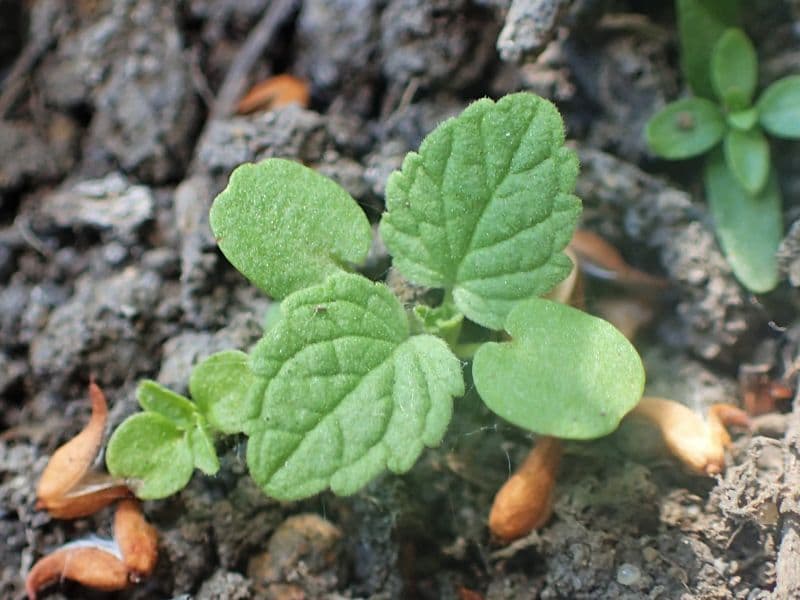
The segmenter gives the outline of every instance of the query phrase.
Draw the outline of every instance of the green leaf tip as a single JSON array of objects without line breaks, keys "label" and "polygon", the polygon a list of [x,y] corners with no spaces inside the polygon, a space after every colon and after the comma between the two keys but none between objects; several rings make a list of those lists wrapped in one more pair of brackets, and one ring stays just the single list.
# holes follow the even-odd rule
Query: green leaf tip
[{"label": "green leaf tip", "polygon": [[726,130],[725,118],[719,108],[712,101],[702,98],[687,98],[670,103],[648,121],[645,132],[646,140],[651,150],[658,156],[668,159],[684,159],[699,155],[709,150],[721,140]]},{"label": "green leaf tip", "polygon": [[758,68],[756,51],[750,40],[743,31],[737,28],[729,28],[722,34],[713,48],[710,67],[711,80],[716,96],[730,108],[740,110],[750,105],[756,88],[758,77]]},{"label": "green leaf tip", "polygon": [[771,84],[763,93],[757,103],[760,122],[764,129],[771,134],[781,138],[800,139],[800,74],[783,78]]},{"label": "green leaf tip", "polygon": [[124,421],[114,432],[109,441],[106,452],[106,463],[111,475],[129,480],[136,495],[142,499],[155,499],[168,497],[184,488],[190,480],[194,467],[194,459],[188,435],[167,418],[156,412],[141,412],[133,415]]},{"label": "green leaf tip", "polygon": [[627,339],[608,322],[568,306],[543,299],[534,299],[516,306],[507,317],[506,329],[513,339],[509,342],[484,344],[475,354],[472,371],[476,387],[482,399],[492,411],[514,424],[537,433],[568,439],[592,439],[603,436],[616,429],[621,419],[641,399],[645,378],[644,369],[639,355]]},{"label": "green leaf tip", "polygon": [[581,201],[572,194],[578,171],[578,161],[574,152],[564,146],[564,124],[554,104],[530,93],[519,93],[506,96],[496,102],[485,98],[468,106],[461,115],[445,121],[426,137],[418,152],[407,154],[401,170],[392,174],[387,182],[386,200],[387,208],[380,225],[381,234],[392,255],[395,266],[412,282],[451,290],[456,307],[471,320],[490,329],[501,329],[506,316],[518,301],[546,293],[570,273],[571,263],[562,251],[571,238],[581,210]]},{"label": "green leaf tip", "polygon": [[758,194],[751,194],[740,184],[737,178],[730,170],[722,152],[715,152],[708,159],[705,172],[705,188],[720,244],[735,275],[744,286],[755,293],[766,293],[778,284],[779,276],[776,254],[783,235],[782,200],[775,170],[771,169],[766,183]]},{"label": "green leaf tip", "polygon": [[464,393],[461,365],[442,340],[430,335],[409,336],[408,320],[399,302],[386,287],[356,275],[335,274],[319,285],[297,291],[282,302],[282,318],[252,350],[251,365],[259,381],[260,413],[248,426],[247,462],[254,480],[271,496],[285,501],[310,496],[328,487],[341,496],[355,492],[386,468],[399,474],[411,468],[424,447],[439,444],[452,415],[452,398]]},{"label": "green leaf tip", "polygon": [[681,50],[680,57],[682,70],[695,94],[710,99],[715,97],[709,66],[716,43],[728,28],[736,26],[739,21],[739,3],[735,0],[676,0],[679,34]]},{"label": "green leaf tip", "polygon": [[137,399],[145,412],[135,414],[125,420],[114,432],[109,440],[106,455],[107,466],[112,476],[126,478],[137,496],[142,499],[158,499],[174,494],[186,486],[195,467],[209,475],[214,475],[220,468],[214,445],[213,437],[203,416],[193,402],[151,380],[143,380],[137,388]]},{"label": "green leaf tip", "polygon": [[240,351],[228,350],[211,355],[192,369],[189,386],[190,393],[199,410],[214,429],[227,434],[233,434],[245,431],[247,423],[257,414],[258,408],[249,392],[256,381],[256,377],[250,368],[248,355]]},{"label": "green leaf tip", "polygon": [[216,198],[210,211],[210,224],[221,250],[232,264],[253,283],[274,298],[282,298],[294,291],[323,281],[327,275],[340,271],[348,264],[360,264],[366,257],[371,241],[371,228],[364,213],[348,193],[333,181],[294,161],[272,158],[256,164],[249,163],[238,166],[232,174],[228,185]]},{"label": "green leaf tip", "polygon": [[758,194],[766,184],[770,169],[770,149],[767,139],[759,129],[744,131],[732,129],[726,134],[723,146],[725,158],[730,171],[749,194]]},{"label": "green leaf tip", "polygon": [[153,380],[142,380],[137,387],[136,396],[141,408],[147,411],[158,413],[170,420],[179,428],[187,429],[193,426],[198,408],[187,398],[172,391]]}]

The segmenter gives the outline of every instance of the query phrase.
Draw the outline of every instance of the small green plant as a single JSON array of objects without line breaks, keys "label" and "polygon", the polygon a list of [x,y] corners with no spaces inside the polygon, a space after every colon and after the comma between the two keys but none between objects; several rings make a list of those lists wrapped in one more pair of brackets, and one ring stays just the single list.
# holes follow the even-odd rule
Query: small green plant
[{"label": "small green plant", "polygon": [[[440,443],[452,415],[453,399],[465,393],[461,357],[474,354],[472,369],[476,388],[489,408],[508,421],[537,433],[578,440],[609,434],[641,397],[645,374],[638,354],[622,334],[605,321],[541,297],[568,275],[573,265],[562,252],[572,236],[582,205],[572,193],[578,172],[577,155],[564,146],[563,121],[553,105],[534,95],[520,92],[497,101],[479,100],[434,130],[389,179],[380,231],[397,269],[412,282],[444,291],[440,305],[404,307],[387,286],[352,271],[366,256],[372,238],[369,223],[356,202],[334,182],[297,163],[277,158],[238,167],[211,208],[210,223],[220,248],[234,266],[271,297],[282,300],[279,314],[248,354],[233,350],[212,355],[194,368],[189,384],[190,400],[147,380],[137,388],[142,412],[129,417],[113,434],[106,455],[111,474],[131,480],[138,496],[151,499],[170,495],[186,485],[195,467],[211,475],[219,468],[214,441],[219,434],[245,434],[250,474],[268,495],[283,500],[303,498],[329,488],[338,494],[352,494],[383,471],[406,472],[426,447]],[[476,328],[485,342],[475,345]]]},{"label": "small green plant", "polygon": [[775,171],[770,162],[770,147],[764,132],[780,138],[800,138],[800,76],[789,76],[773,83],[754,101],[758,76],[756,51],[748,38],[740,29],[723,27],[734,18],[735,6],[730,0],[703,2],[696,0],[680,0],[678,4],[685,74],[697,96],[674,101],[650,119],[646,129],[647,142],[654,153],[666,159],[685,159],[709,152],[704,172],[705,188],[721,245],[738,279],[753,292],[766,292],[774,288],[778,280],[776,253],[783,232],[781,195]]}]

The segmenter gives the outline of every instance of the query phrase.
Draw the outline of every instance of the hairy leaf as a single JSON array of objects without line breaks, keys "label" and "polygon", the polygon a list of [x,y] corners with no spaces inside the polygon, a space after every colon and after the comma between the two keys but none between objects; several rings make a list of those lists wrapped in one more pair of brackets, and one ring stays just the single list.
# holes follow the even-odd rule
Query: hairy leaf
[{"label": "hairy leaf", "polygon": [[782,201],[775,171],[771,170],[767,183],[759,194],[753,195],[743,188],[729,169],[721,152],[715,152],[708,160],[705,173],[705,184],[707,196],[715,222],[717,234],[724,252],[737,278],[749,289],[758,293],[770,291],[778,284],[778,272],[776,254],[783,232],[782,214],[781,209]]},{"label": "hairy leaf", "polygon": [[749,194],[758,194],[766,183],[770,168],[770,154],[769,145],[764,135],[760,130],[741,131],[733,129],[727,133],[724,142],[724,154],[729,170]]},{"label": "hairy leaf", "polygon": [[224,433],[231,434],[243,432],[248,421],[257,415],[258,406],[248,394],[255,381],[255,376],[249,368],[249,357],[243,352],[230,350],[213,354],[192,369],[189,386],[190,393],[198,408],[213,428]]},{"label": "hairy leaf", "polygon": [[740,110],[750,105],[756,88],[758,77],[757,54],[751,42],[744,32],[737,28],[729,28],[719,39],[713,49],[711,60],[711,77],[713,86],[718,98],[724,101],[728,107]]},{"label": "hairy leaf", "polygon": [[173,422],[178,428],[187,429],[194,425],[197,408],[189,399],[172,391],[153,380],[142,380],[137,387],[136,394],[140,406],[146,411],[158,413]]},{"label": "hairy leaf", "polygon": [[800,74],[781,79],[773,83],[764,91],[757,104],[760,118],[760,122],[764,129],[774,136],[784,138],[800,138]]},{"label": "hairy leaf", "polygon": [[281,298],[298,289],[321,282],[328,275],[339,271],[349,263],[361,263],[365,258],[371,242],[371,229],[364,213],[347,192],[333,181],[296,162],[282,159],[268,159],[257,164],[244,164],[235,169],[226,188],[216,198],[210,211],[210,224],[221,250],[236,268],[256,285],[275,298]]},{"label": "hairy leaf", "polygon": [[193,465],[207,475],[215,475],[218,471],[220,466],[212,436],[202,418],[198,416],[195,427],[188,431],[188,439],[193,458]]},{"label": "hairy leaf", "polygon": [[456,307],[470,319],[489,328],[500,329],[507,314],[518,301],[545,293],[570,273],[571,263],[562,251],[571,238],[581,207],[580,200],[572,194],[579,166],[574,152],[564,147],[564,127],[560,116],[553,104],[529,93],[507,95],[496,103],[484,98],[470,105],[460,116],[446,121],[425,138],[418,152],[407,154],[401,170],[390,175],[386,192],[387,210],[381,222],[381,234],[393,257],[395,266],[409,279],[420,284],[452,290]]},{"label": "hairy leaf", "polygon": [[109,441],[106,453],[106,461],[109,472],[114,476],[127,479],[138,497],[144,499],[155,499],[170,496],[185,487],[191,477],[194,466],[193,454],[186,432],[178,428],[171,420],[155,412],[136,413],[124,421],[114,432]]},{"label": "hairy leaf", "polygon": [[696,95],[710,99],[714,98],[714,90],[711,82],[709,65],[714,47],[718,40],[728,28],[736,26],[739,19],[738,0],[676,0],[681,51],[681,67],[693,91]]},{"label": "hairy leaf", "polygon": [[649,120],[646,129],[646,139],[649,146],[655,154],[668,159],[684,159],[699,155],[709,150],[721,140],[726,129],[725,119],[719,108],[712,102],[703,98],[687,98],[669,104]]},{"label": "hairy leaf", "polygon": [[608,322],[568,306],[543,299],[534,299],[516,306],[509,315],[505,328],[513,339],[509,342],[484,344],[474,356],[473,376],[477,390],[490,409],[512,423],[536,433],[570,439],[592,439],[608,434],[618,426],[620,420],[641,398],[645,376],[641,360],[630,342]]},{"label": "hairy leaf", "polygon": [[143,380],[137,388],[137,399],[145,412],[136,414],[125,420],[114,432],[109,441],[106,457],[107,466],[112,475],[129,479],[136,495],[142,499],[163,498],[176,492],[187,485],[195,466],[211,476],[219,470],[219,464],[212,437],[205,420],[194,403],[151,380]]},{"label": "hairy leaf", "polygon": [[268,495],[286,500],[309,496],[329,487],[338,494],[352,494],[386,468],[401,474],[412,466],[425,445],[439,443],[452,414],[452,397],[464,393],[461,365],[441,339],[428,335],[409,337],[408,322],[401,305],[386,287],[356,275],[336,274],[322,284],[296,292],[282,302],[282,318],[253,349],[250,362],[258,380],[256,387],[262,401],[260,415],[249,424],[247,458],[252,476]]}]

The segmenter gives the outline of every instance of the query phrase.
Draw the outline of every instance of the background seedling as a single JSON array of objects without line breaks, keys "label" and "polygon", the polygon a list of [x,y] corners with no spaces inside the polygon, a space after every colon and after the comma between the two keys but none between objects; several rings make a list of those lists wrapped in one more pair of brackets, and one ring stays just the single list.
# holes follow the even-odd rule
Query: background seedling
[{"label": "background seedling", "polygon": [[[642,363],[630,343],[607,322],[541,297],[569,275],[573,265],[563,252],[573,234],[582,205],[572,192],[579,169],[575,153],[564,146],[564,125],[554,105],[534,95],[520,92],[497,101],[479,100],[435,129],[390,178],[380,232],[398,270],[412,283],[442,289],[443,301],[437,306],[403,306],[387,287],[352,272],[365,257],[370,244],[370,224],[354,200],[335,183],[294,162],[278,159],[239,166],[211,208],[210,223],[223,254],[251,281],[282,304],[262,338],[248,354],[232,351],[216,354],[194,368],[189,387],[191,401],[149,381],[139,386],[138,399],[144,411],[127,419],[112,436],[106,458],[112,474],[129,479],[140,498],[166,497],[185,485],[195,467],[213,474],[218,467],[213,441],[218,433],[246,435],[249,473],[268,495],[285,500],[303,498],[328,488],[339,494],[352,494],[386,469],[399,473],[409,470],[425,447],[439,443],[451,418],[454,398],[464,393],[461,357],[474,355],[473,376],[478,391],[491,410],[513,423],[545,435],[585,439],[609,434],[640,398],[644,382]],[[465,321],[482,327],[484,342],[460,339]]]},{"label": "background seedling", "polygon": [[736,2],[728,0],[679,0],[677,4],[681,37],[682,67],[695,96],[671,103],[650,119],[646,129],[646,138],[652,151],[663,158],[678,160],[709,153],[704,172],[705,189],[721,245],[736,276],[746,287],[755,292],[767,292],[774,288],[778,280],[778,270],[775,255],[783,234],[782,199],[765,132],[779,138],[800,139],[800,76],[785,77],[769,85],[755,101],[758,76],[756,51],[743,31],[732,26],[737,22]]}]

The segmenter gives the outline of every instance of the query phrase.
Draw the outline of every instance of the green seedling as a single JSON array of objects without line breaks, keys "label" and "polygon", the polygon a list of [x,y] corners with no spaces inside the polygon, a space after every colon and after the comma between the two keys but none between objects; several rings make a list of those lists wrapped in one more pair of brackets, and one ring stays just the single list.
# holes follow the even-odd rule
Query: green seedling
[{"label": "green seedling", "polygon": [[211,208],[210,223],[222,252],[238,270],[281,305],[270,317],[262,339],[246,354],[235,350],[212,355],[193,369],[189,386],[191,401],[149,381],[140,385],[138,397],[144,411],[123,422],[110,439],[106,460],[111,474],[128,479],[139,497],[160,498],[183,488],[195,467],[209,474],[219,469],[213,439],[220,434],[243,434],[247,439],[247,461],[251,475],[267,495],[286,501],[306,497],[329,488],[338,494],[354,493],[386,469],[399,474],[411,468],[425,447],[439,444],[451,418],[454,400],[465,393],[462,357],[473,357],[474,384],[489,408],[508,421],[540,434],[577,439],[595,438],[611,432],[641,397],[645,377],[640,358],[626,338],[605,321],[541,297],[568,275],[573,265],[562,252],[572,236],[582,205],[572,193],[578,172],[577,155],[564,146],[564,125],[554,105],[534,95],[520,92],[497,101],[481,99],[434,130],[389,179],[380,232],[398,270],[412,282],[444,291],[438,306],[403,306],[386,285],[355,273],[371,243],[370,223],[355,201],[335,183],[293,161],[274,159],[238,167]]},{"label": "green seedling", "polygon": [[[682,35],[685,74],[697,96],[674,101],[651,118],[646,129],[647,142],[654,153],[664,158],[678,160],[709,153],[704,172],[705,188],[721,245],[737,278],[753,292],[767,292],[778,284],[778,272],[776,254],[783,233],[781,192],[770,159],[770,147],[764,132],[780,138],[800,138],[800,76],[790,76],[774,82],[754,101],[757,84],[757,56],[752,43],[739,28],[724,28],[724,23],[732,19],[733,3],[728,1],[681,0],[678,4]],[[691,52],[695,52],[704,58],[703,67]],[[711,53],[703,53],[711,40]]]}]

